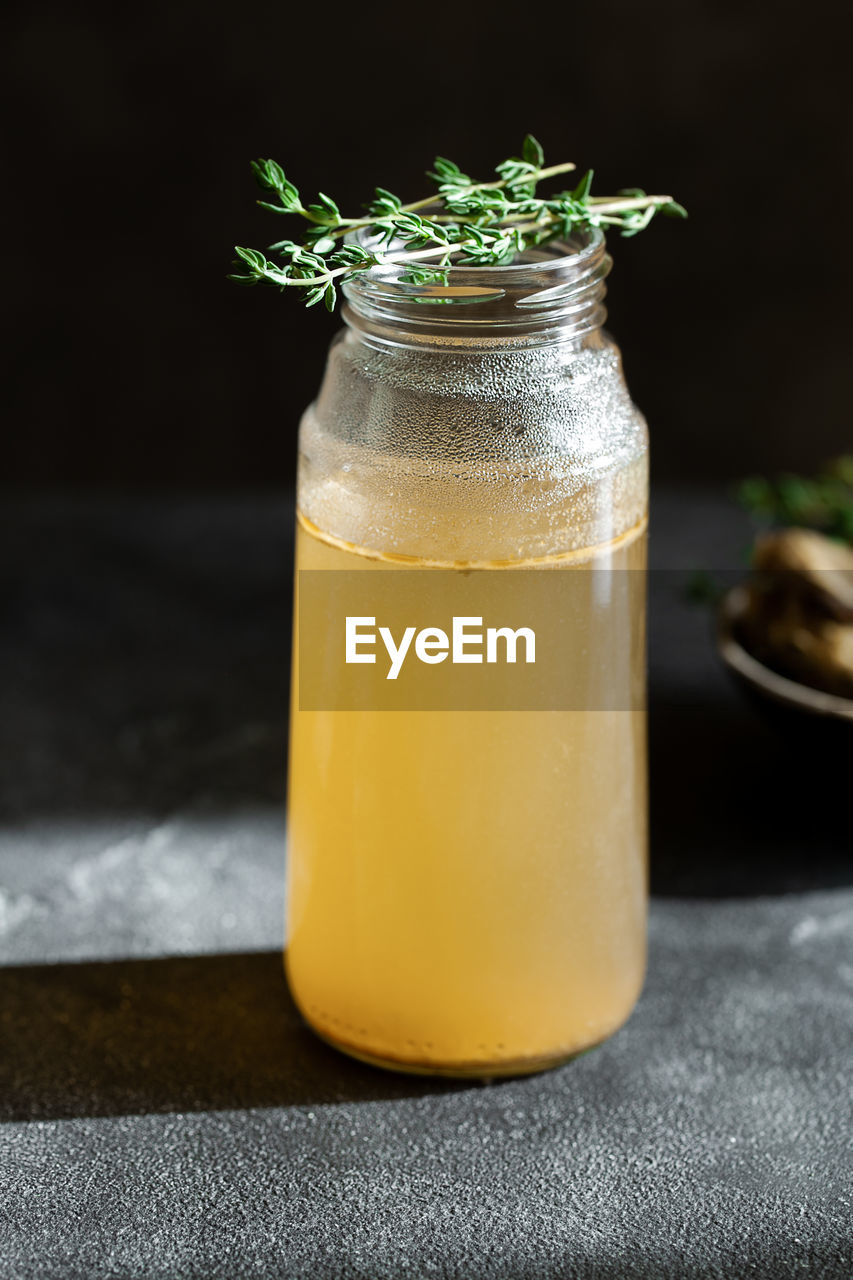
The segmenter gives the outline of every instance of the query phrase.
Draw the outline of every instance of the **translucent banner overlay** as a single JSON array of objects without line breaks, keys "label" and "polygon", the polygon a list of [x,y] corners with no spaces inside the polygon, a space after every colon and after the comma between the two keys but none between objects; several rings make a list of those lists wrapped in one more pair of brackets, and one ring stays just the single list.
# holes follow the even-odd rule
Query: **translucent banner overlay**
[{"label": "translucent banner overlay", "polygon": [[407,570],[365,571],[300,570],[297,582],[297,653],[298,707],[300,711],[349,711],[640,710],[645,700],[645,627],[646,571],[602,569],[560,571],[536,569]]}]

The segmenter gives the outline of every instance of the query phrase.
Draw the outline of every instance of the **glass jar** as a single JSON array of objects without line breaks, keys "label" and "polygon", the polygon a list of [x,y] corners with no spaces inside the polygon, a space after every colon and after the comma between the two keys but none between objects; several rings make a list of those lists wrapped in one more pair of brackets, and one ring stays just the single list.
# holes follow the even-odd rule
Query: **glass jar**
[{"label": "glass jar", "polygon": [[[406,583],[427,588],[429,570],[452,576],[483,570],[495,601],[514,585],[516,568],[539,574],[644,570],[648,487],[646,424],[627,393],[617,346],[602,329],[604,280],[611,263],[598,230],[534,251],[507,267],[452,267],[443,286],[408,284],[399,265],[354,275],[346,286],[345,328],[332,343],[323,385],[300,425],[296,567],[297,600],[289,770],[286,970],[294,999],[309,1024],[328,1042],[358,1058],[403,1071],[482,1077],[535,1071],[559,1063],[603,1040],[626,1020],[641,990],[645,959],[647,798],[645,703],[508,709],[498,700],[481,710],[311,707],[300,696],[300,650],[330,645],[322,617],[300,618],[300,578],[306,571],[407,569]],[[569,619],[565,653],[589,646],[589,610],[595,611],[599,682],[607,683],[609,662],[629,665],[635,690],[645,682],[644,585],[627,608],[623,593],[595,590]]]}]

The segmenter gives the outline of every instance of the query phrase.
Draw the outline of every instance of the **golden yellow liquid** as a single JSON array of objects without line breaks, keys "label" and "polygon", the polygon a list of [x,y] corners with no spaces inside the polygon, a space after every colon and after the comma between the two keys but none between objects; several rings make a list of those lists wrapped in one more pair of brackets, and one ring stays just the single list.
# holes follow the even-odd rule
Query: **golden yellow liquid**
[{"label": "golden yellow liquid", "polygon": [[[288,814],[287,975],[303,1016],[323,1037],[351,1054],[403,1070],[483,1076],[541,1069],[598,1043],[625,1021],[641,989],[645,961],[646,827],[645,713],[641,710],[497,711],[299,711],[298,662],[294,662]],[[297,533],[296,568],[376,571],[400,566],[400,559],[366,552],[328,537],[300,517]],[[645,523],[603,547],[512,567],[572,572],[605,565],[617,569],[645,567]],[[635,629],[633,649],[642,680],[642,619],[615,613],[609,626]],[[496,606],[507,567],[493,575]]]}]

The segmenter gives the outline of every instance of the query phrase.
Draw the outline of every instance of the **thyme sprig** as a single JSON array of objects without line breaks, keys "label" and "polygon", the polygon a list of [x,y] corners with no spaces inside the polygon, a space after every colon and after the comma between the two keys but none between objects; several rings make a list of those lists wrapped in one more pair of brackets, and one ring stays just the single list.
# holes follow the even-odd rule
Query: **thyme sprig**
[{"label": "thyme sprig", "polygon": [[[329,311],[335,307],[338,285],[345,276],[374,267],[404,264],[403,282],[417,285],[446,283],[449,265],[506,265],[527,249],[570,235],[576,228],[617,227],[623,236],[633,236],[646,227],[657,212],[684,218],[686,211],[669,196],[647,195],[642,189],[626,189],[611,197],[591,196],[592,169],[573,188],[545,198],[536,194],[539,183],[577,168],[571,162],[545,167],[542,146],[529,134],[524,141],[521,156],[511,157],[496,166],[497,180],[477,182],[451,161],[439,156],[429,177],[436,185],[436,193],[409,204],[380,186],[361,217],[344,218],[335,200],[323,193],[307,206],[278,163],[270,159],[253,161],[251,167],[259,186],[272,197],[257,202],[272,212],[297,216],[307,223],[302,243],[284,238],[262,251],[240,246],[235,248],[242,271],[228,278],[246,286],[261,283],[302,289],[308,307],[323,301]],[[370,245],[344,239],[359,231],[373,237]],[[275,253],[281,261],[272,261],[265,253]]]}]

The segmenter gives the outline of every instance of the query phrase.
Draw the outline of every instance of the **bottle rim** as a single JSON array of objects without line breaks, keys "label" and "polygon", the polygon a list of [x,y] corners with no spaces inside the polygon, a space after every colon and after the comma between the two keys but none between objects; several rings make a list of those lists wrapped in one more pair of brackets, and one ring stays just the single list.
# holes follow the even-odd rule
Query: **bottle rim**
[{"label": "bottle rim", "polygon": [[[605,292],[604,280],[611,266],[603,231],[596,227],[576,230],[570,237],[528,250],[520,259],[506,265],[448,265],[443,283],[414,283],[405,279],[413,263],[384,263],[350,275],[342,287],[348,305],[343,316],[352,327],[380,336],[385,328],[417,338],[455,334],[472,337],[495,334],[554,340],[555,330],[560,338],[581,335],[601,326],[606,315],[602,302]],[[354,239],[364,247],[375,247],[377,240],[360,231]]]}]

